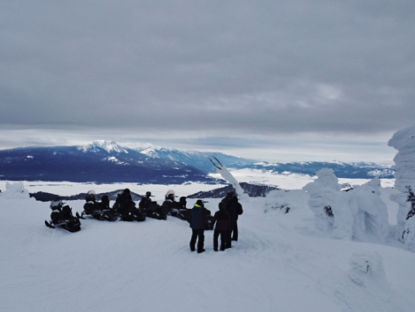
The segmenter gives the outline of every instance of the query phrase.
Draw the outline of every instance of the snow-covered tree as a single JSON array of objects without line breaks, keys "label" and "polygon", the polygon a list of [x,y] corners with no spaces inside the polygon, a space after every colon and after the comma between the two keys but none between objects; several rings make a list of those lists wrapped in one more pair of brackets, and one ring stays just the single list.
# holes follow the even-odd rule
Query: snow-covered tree
[{"label": "snow-covered tree", "polygon": [[396,233],[404,243],[408,249],[415,250],[415,221],[411,211],[414,207],[415,201],[413,194],[415,187],[415,125],[410,127],[400,130],[393,135],[388,144],[398,150],[398,152],[394,159],[396,168],[395,183],[395,188],[399,191],[398,195],[393,198],[399,205],[397,220],[398,221]]},{"label": "snow-covered tree", "polygon": [[381,186],[379,178],[376,178],[363,185],[355,187],[353,190],[347,193],[348,200],[350,209],[353,213],[353,238],[358,240],[369,241],[384,242],[388,236],[390,231],[390,226],[388,220],[387,206],[380,197]]},{"label": "snow-covered tree", "polygon": [[316,224],[319,229],[333,237],[347,239],[353,239],[365,241],[370,241],[383,242],[389,234],[389,228],[387,209],[385,204],[380,197],[380,179],[375,179],[364,185],[356,187],[348,192],[341,191],[342,185],[339,184],[337,178],[331,169],[323,169],[316,173],[318,178],[313,182],[305,186],[304,190],[309,193],[309,199],[308,203],[315,216]]},{"label": "snow-covered tree", "polygon": [[1,196],[9,198],[13,198],[20,197],[25,198],[29,196],[29,194],[27,190],[25,188],[23,182],[7,182],[6,185],[5,191],[1,193],[0,192]]},{"label": "snow-covered tree", "polygon": [[309,193],[309,205],[314,214],[317,228],[324,232],[328,232],[333,236],[337,238],[352,238],[352,215],[347,206],[346,193],[340,191],[341,187],[332,169],[325,168],[318,171],[316,180],[306,185],[303,189],[304,190]]}]

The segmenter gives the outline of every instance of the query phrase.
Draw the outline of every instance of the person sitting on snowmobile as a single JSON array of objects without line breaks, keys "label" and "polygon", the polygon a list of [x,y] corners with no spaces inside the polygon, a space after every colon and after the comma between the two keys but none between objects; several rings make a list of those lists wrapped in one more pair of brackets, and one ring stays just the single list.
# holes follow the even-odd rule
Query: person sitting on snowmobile
[{"label": "person sitting on snowmobile", "polygon": [[149,217],[159,219],[163,219],[160,213],[160,207],[157,203],[157,202],[151,200],[151,196],[152,198],[153,196],[150,191],[147,191],[145,196],[142,197],[139,203],[139,209],[142,214]]},{"label": "person sitting on snowmobile", "polygon": [[99,220],[103,220],[114,221],[116,220],[118,216],[117,212],[110,208],[110,201],[108,195],[102,195],[101,200],[100,202],[96,202],[95,204],[97,208],[95,210],[93,214],[92,213],[93,217]]},{"label": "person sitting on snowmobile", "polygon": [[139,206],[140,211],[147,214],[150,210],[152,206],[152,202],[153,202],[151,199],[152,195],[150,191],[147,191],[145,196],[142,197],[140,201],[138,206]]},{"label": "person sitting on snowmobile", "polygon": [[102,195],[101,200],[102,201],[98,203],[101,210],[110,209],[111,209],[110,206],[110,201],[108,195]]},{"label": "person sitting on snowmobile", "polygon": [[113,208],[121,215],[121,220],[126,221],[131,221],[135,220],[140,221],[144,221],[145,217],[144,215],[140,213],[138,209],[135,208],[135,204],[131,196],[130,190],[127,187],[122,193],[117,195],[117,198]]},{"label": "person sitting on snowmobile", "polygon": [[59,200],[60,201],[55,201],[51,202],[50,207],[52,209],[51,216],[51,222],[45,221],[45,225],[49,227],[54,228],[57,226],[61,227],[71,232],[75,232],[80,230],[81,223],[77,217],[73,216],[72,211],[70,207]]},{"label": "person sitting on snowmobile", "polygon": [[174,198],[174,195],[170,194],[166,197],[166,205],[168,205],[170,210],[170,212],[169,210],[170,215],[183,219],[183,216],[181,216],[181,212],[187,210],[186,205],[187,204],[186,197],[180,197],[179,202],[176,202]]},{"label": "person sitting on snowmobile", "polygon": [[118,218],[116,212],[109,208],[109,199],[107,195],[103,195],[101,198],[101,202],[96,202],[96,196],[94,191],[89,191],[86,196],[86,202],[84,205],[84,210],[80,216],[77,212],[77,217],[84,219],[84,215],[89,215],[98,220],[103,220],[114,221]]},{"label": "person sitting on snowmobile", "polygon": [[168,216],[167,215],[167,214],[171,214],[173,209],[178,207],[178,203],[175,200],[175,194],[173,190],[168,190],[165,196],[165,200],[162,205],[160,211],[161,215],[164,217]]},{"label": "person sitting on snowmobile", "polygon": [[92,215],[97,208],[98,208],[96,204],[96,196],[94,191],[93,190],[89,190],[91,191],[88,191],[85,197],[86,202],[84,205],[84,213],[88,215]]},{"label": "person sitting on snowmobile", "polygon": [[187,202],[186,197],[182,196],[182,198],[181,196],[177,205],[177,208],[173,208],[171,214],[174,215],[183,220],[189,221],[190,219],[190,213],[191,209],[187,209],[186,204],[187,206]]}]

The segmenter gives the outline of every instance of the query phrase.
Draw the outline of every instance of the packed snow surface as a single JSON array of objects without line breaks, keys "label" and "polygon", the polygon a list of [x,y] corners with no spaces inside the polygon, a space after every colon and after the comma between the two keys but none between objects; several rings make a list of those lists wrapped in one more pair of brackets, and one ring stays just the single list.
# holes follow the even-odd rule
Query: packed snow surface
[{"label": "packed snow surface", "polygon": [[[315,227],[314,215],[308,204],[310,195],[302,190],[273,192],[268,198],[245,199],[242,203],[244,211],[239,220],[239,239],[230,250],[219,252],[212,251],[212,232],[205,231],[205,254],[190,253],[188,245],[191,232],[186,222],[172,217],[164,221],[147,218],[145,222],[108,222],[93,220],[82,220],[82,231],[75,233],[45,227],[42,220],[49,219],[50,210],[48,203],[37,202],[23,193],[20,187],[10,187],[0,195],[1,218],[0,223],[0,311],[210,311],[287,311],[291,312],[316,311],[413,312],[415,305],[413,290],[415,254],[400,248],[385,245],[329,238]],[[74,211],[82,211],[83,201],[68,202]],[[212,212],[216,212],[218,200],[210,199],[206,205]],[[287,215],[281,204],[289,205],[291,209]]]}]

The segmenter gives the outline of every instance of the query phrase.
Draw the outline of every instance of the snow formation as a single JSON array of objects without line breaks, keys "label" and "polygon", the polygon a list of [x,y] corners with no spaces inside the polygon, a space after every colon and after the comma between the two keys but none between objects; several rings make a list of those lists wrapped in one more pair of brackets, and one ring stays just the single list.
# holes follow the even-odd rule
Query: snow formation
[{"label": "snow formation", "polygon": [[388,144],[398,150],[398,152],[394,159],[396,168],[396,177],[395,186],[399,193],[393,198],[399,205],[397,220],[396,235],[404,242],[408,249],[415,251],[415,221],[413,217],[409,217],[408,213],[414,208],[415,203],[415,199],[410,200],[410,196],[411,192],[415,192],[415,125],[396,132],[390,140]]},{"label": "snow formation", "polygon": [[29,197],[29,193],[28,192],[25,188],[23,182],[7,182],[5,186],[5,190],[4,192],[0,192],[0,196],[4,198],[25,198]]},{"label": "snow formation", "polygon": [[321,231],[335,238],[346,239],[353,239],[362,241],[385,242],[389,234],[390,228],[388,221],[388,215],[387,208],[380,196],[381,192],[380,179],[375,179],[361,186],[357,186],[353,189],[347,192],[341,191],[342,185],[339,184],[337,178],[331,169],[322,169],[317,174],[317,179],[313,182],[308,184],[302,189],[309,194],[309,199],[308,203],[315,216],[316,227]]}]

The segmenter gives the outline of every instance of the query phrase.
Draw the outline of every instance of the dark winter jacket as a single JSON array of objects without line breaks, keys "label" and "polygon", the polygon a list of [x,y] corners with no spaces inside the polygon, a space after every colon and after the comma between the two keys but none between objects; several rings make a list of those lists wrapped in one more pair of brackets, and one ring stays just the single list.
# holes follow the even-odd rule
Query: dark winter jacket
[{"label": "dark winter jacket", "polygon": [[210,214],[210,211],[205,208],[201,205],[197,204],[195,204],[191,211],[190,218],[190,227],[195,230],[205,229],[207,228],[208,218]]},{"label": "dark winter jacket", "polygon": [[166,199],[163,203],[161,207],[163,213],[166,214],[167,214],[171,213],[172,209],[179,208],[180,206],[179,202],[177,202],[171,199]]},{"label": "dark winter jacket", "polygon": [[219,203],[220,209],[224,209],[229,215],[232,221],[233,220],[237,220],[239,214],[240,216],[243,212],[242,207],[238,200],[236,196],[227,196]]},{"label": "dark winter jacket", "polygon": [[225,231],[229,230],[231,222],[230,224],[230,220],[231,221],[229,214],[223,209],[217,211],[214,216],[213,219],[213,224],[216,224],[215,229],[215,231]]},{"label": "dark winter jacket", "polygon": [[95,210],[103,210],[110,209],[110,204],[108,196],[104,195],[101,199],[101,202],[96,202],[95,205]]},{"label": "dark winter jacket", "polygon": [[131,197],[130,192],[128,191],[123,191],[122,193],[117,196],[116,203],[115,202],[114,207],[120,213],[122,214],[130,212],[134,210],[135,208],[135,204]]},{"label": "dark winter jacket", "polygon": [[139,203],[139,209],[146,212],[151,210],[151,208],[155,205],[152,205],[152,199],[151,201],[150,197],[142,197],[142,198]]}]

